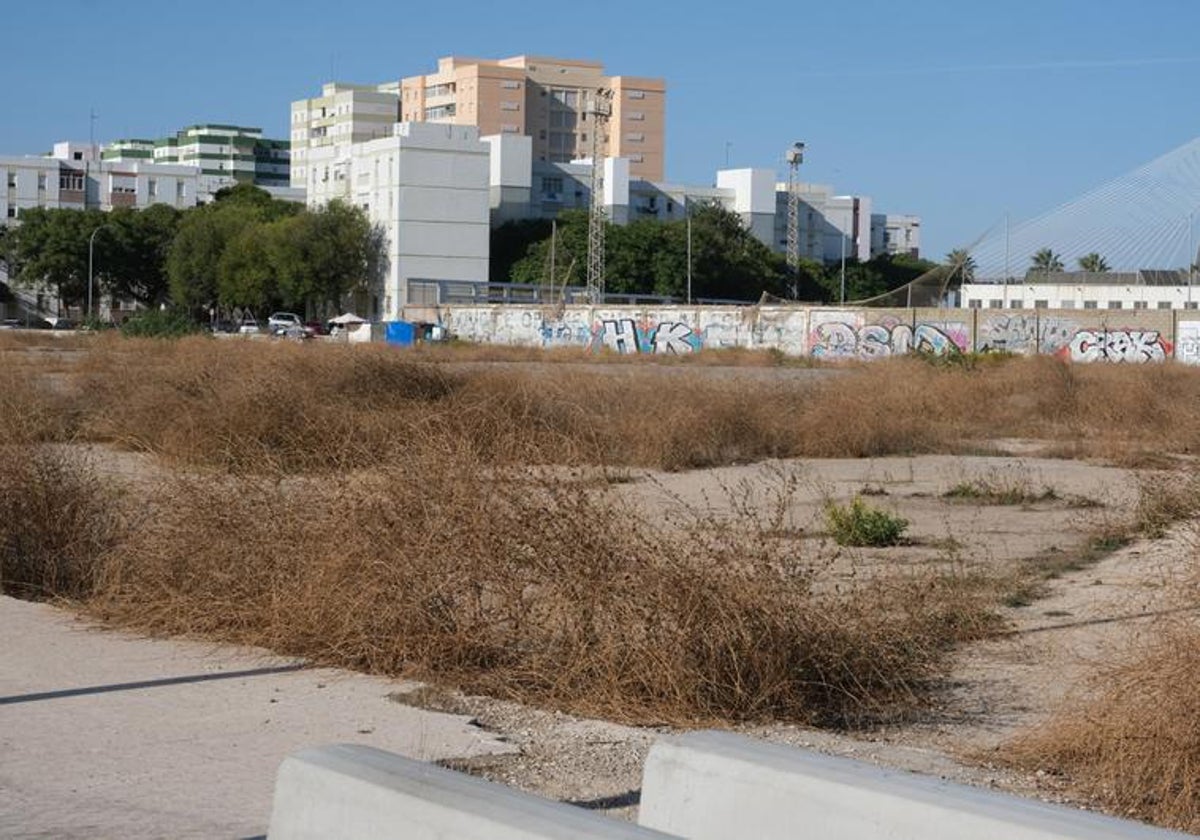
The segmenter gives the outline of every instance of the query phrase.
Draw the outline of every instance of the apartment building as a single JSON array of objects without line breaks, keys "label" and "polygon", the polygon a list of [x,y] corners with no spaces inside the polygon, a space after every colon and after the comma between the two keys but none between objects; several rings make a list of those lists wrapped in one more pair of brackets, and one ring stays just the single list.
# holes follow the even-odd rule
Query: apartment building
[{"label": "apartment building", "polygon": [[355,85],[334,82],[323,85],[321,96],[292,102],[291,109],[291,185],[296,188],[310,188],[315,174],[311,161],[316,150],[337,146],[342,147],[392,135],[394,125],[400,120],[400,98],[398,81],[377,86]]},{"label": "apartment building", "polygon": [[348,145],[325,145],[309,150],[306,166],[311,176],[308,192],[309,206],[320,206],[337,199],[364,209],[373,224],[381,226],[387,239],[387,269],[380,288],[373,291],[359,313],[375,319],[396,320],[402,317],[404,307],[437,302],[426,293],[440,282],[481,284],[487,281],[489,250],[489,152],[474,126],[402,123],[391,125],[388,135]]},{"label": "apartment building", "polygon": [[894,256],[901,255],[920,257],[920,217],[906,214],[873,214],[871,218],[871,256],[886,254]]},{"label": "apartment building", "polygon": [[186,127],[172,136],[156,140],[134,139],[117,140],[105,146],[101,156],[103,160],[113,162],[145,161],[161,164],[176,164],[196,167],[205,175],[227,178],[232,183],[245,183],[267,188],[288,187],[291,180],[290,141],[264,138],[260,128],[215,124],[202,124]]},{"label": "apartment building", "polygon": [[427,122],[477,126],[481,135],[525,135],[532,139],[534,162],[564,163],[592,156],[593,118],[588,109],[594,94],[602,92],[611,114],[600,144],[601,156],[628,159],[633,177],[661,181],[664,171],[665,103],[666,89],[663,79],[605,75],[602,63],[521,55],[499,60],[450,57],[439,59],[437,71],[371,86],[331,83],[324,86],[321,96],[292,103],[292,186],[311,184],[312,172],[307,163],[311,150],[327,145],[355,143],[386,135],[394,122]]},{"label": "apartment building", "polygon": [[45,156],[0,156],[0,223],[16,223],[24,210],[35,207],[52,208],[109,210],[120,207],[143,207],[164,202],[180,209],[195,205],[202,190],[200,174],[194,167],[160,164],[144,160],[104,161],[97,145],[62,142],[55,145],[52,154]]}]

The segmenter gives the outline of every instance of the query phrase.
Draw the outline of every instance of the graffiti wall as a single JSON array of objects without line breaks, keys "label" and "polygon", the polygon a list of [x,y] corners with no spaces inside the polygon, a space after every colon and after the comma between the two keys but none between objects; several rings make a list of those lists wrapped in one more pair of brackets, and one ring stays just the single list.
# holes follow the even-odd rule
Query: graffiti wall
[{"label": "graffiti wall", "polygon": [[1004,351],[1026,354],[1041,353],[1081,362],[1128,363],[1160,362],[1173,356],[1174,315],[1168,311],[1135,310],[1128,312],[1109,310],[1045,310],[998,312],[983,310],[979,313],[976,334],[976,349],[981,352]]},{"label": "graffiti wall", "polygon": [[831,359],[875,359],[917,351],[941,355],[972,351],[1054,355],[1073,362],[1131,364],[1159,362],[1174,358],[1189,364],[1200,364],[1200,317],[1189,311],[1145,310],[1040,310],[813,308],[777,306],[667,307],[531,307],[495,305],[441,308],[439,318],[450,334],[465,341],[523,346],[574,347],[625,354],[677,355],[724,348],[776,349],[788,355]]},{"label": "graffiti wall", "polygon": [[813,310],[810,315],[808,354],[816,358],[845,359],[849,358],[872,359],[913,352],[927,352],[940,355],[971,350],[971,331],[969,321],[947,318],[947,310],[910,310],[856,309],[852,310]]}]

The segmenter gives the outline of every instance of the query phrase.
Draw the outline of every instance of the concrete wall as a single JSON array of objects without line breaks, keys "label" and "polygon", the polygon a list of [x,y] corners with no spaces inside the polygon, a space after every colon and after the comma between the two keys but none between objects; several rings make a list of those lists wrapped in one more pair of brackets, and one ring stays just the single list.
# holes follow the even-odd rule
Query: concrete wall
[{"label": "concrete wall", "polygon": [[728,733],[698,732],[676,738],[660,739],[651,749],[644,769],[639,824],[695,840],[820,838],[824,840],[1110,840],[1166,840],[1184,835],[1059,806],[1045,804],[783,746],[768,744]]},{"label": "concrete wall", "polygon": [[548,840],[560,838],[610,840],[668,840],[669,836],[576,807],[533,797],[510,788],[361,745],[339,745],[304,750],[285,759],[278,772],[268,836],[273,840],[401,840]]},{"label": "concrete wall", "polygon": [[690,353],[723,348],[776,349],[788,355],[830,359],[874,359],[914,351],[935,353],[1007,351],[1023,354],[1042,353],[1077,362],[1132,363],[1158,362],[1170,359],[1200,365],[1200,314],[1189,310],[1021,310],[830,308],[783,306],[607,306],[528,307],[495,305],[467,307],[446,306],[435,314],[451,335],[472,342],[541,347],[580,347],[624,353]]}]

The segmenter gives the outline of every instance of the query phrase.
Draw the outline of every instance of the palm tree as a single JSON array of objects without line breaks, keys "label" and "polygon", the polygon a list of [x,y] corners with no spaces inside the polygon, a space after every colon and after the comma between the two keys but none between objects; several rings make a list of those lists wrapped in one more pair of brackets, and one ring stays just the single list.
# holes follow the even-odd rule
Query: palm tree
[{"label": "palm tree", "polygon": [[1105,273],[1110,271],[1110,267],[1102,256],[1096,252],[1092,252],[1078,259],[1078,266],[1082,271],[1090,273]]},{"label": "palm tree", "polygon": [[962,248],[953,250],[946,255],[945,262],[950,271],[951,278],[958,275],[962,282],[967,283],[974,281],[977,266],[974,259],[967,250]]},{"label": "palm tree", "polygon": [[1054,252],[1049,248],[1043,248],[1035,253],[1032,258],[1031,267],[1031,271],[1042,273],[1063,272],[1064,266],[1061,257]]}]

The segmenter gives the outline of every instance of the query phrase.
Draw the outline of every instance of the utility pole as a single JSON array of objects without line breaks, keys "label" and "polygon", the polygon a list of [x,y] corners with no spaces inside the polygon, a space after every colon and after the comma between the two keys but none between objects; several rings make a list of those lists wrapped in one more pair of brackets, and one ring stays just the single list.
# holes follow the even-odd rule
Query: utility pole
[{"label": "utility pole", "polygon": [[689,198],[685,193],[684,198],[686,225],[687,267],[686,281],[687,280],[687,303],[690,307],[692,301],[692,222],[690,210]]},{"label": "utility pole", "polygon": [[605,228],[603,166],[601,154],[605,147],[602,135],[607,130],[611,109],[612,90],[601,88],[591,93],[585,108],[585,114],[592,117],[592,153],[590,185],[591,190],[588,235],[587,295],[592,306],[604,303],[605,245]]},{"label": "utility pole", "polygon": [[798,172],[806,145],[802,142],[796,142],[786,151],[785,158],[789,166],[788,181],[787,251],[787,262],[792,274],[791,295],[793,300],[798,299],[799,247],[799,187]]}]

